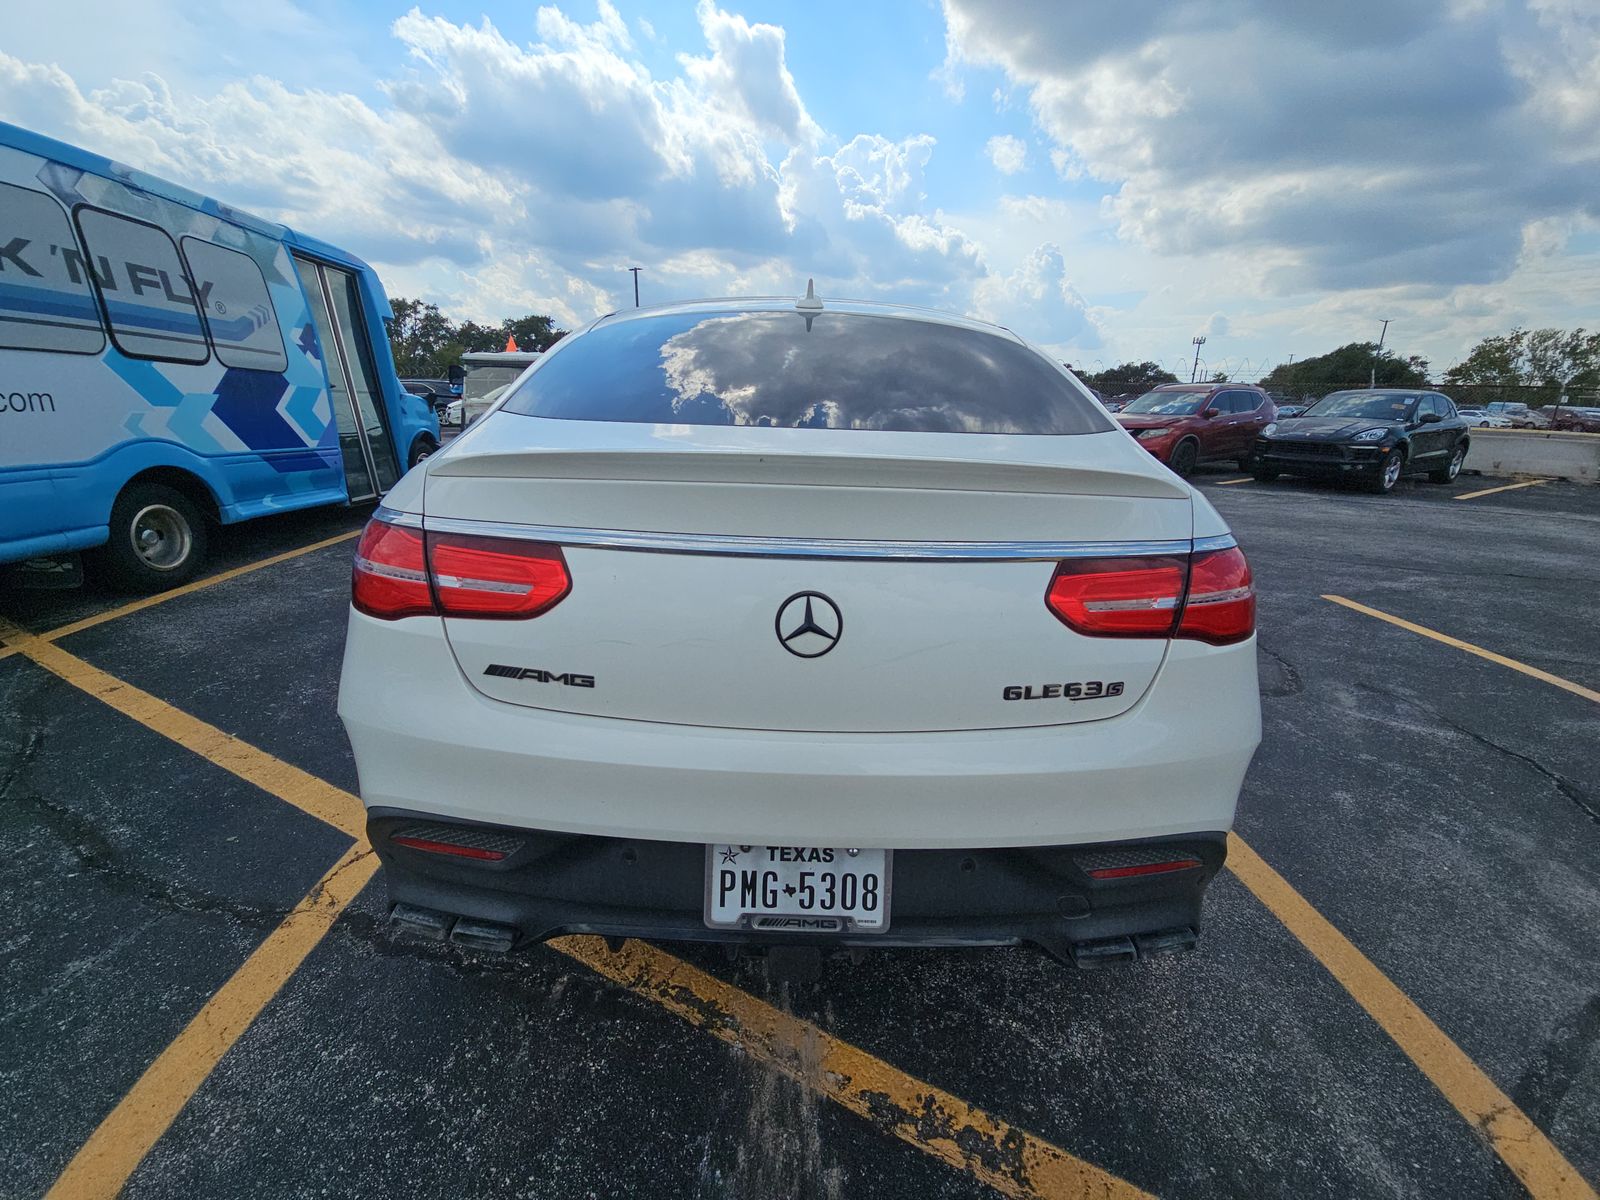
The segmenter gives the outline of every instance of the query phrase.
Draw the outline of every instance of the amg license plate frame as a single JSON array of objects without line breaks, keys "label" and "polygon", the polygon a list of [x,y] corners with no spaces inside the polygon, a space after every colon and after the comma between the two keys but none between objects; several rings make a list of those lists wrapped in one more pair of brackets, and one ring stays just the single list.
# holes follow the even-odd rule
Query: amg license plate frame
[{"label": "amg license plate frame", "polygon": [[707,844],[703,921],[711,929],[781,934],[880,934],[890,927],[893,851],[878,848]]}]

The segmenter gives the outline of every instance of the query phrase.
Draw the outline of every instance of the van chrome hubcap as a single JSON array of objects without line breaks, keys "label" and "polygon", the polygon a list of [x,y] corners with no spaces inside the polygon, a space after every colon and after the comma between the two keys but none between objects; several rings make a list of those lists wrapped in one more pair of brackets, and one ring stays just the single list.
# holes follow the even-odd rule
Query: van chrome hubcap
[{"label": "van chrome hubcap", "polygon": [[181,514],[169,506],[156,504],[145,507],[135,516],[132,527],[132,538],[135,551],[146,565],[157,570],[171,570],[183,564],[189,555],[192,544],[192,536],[187,523]]}]

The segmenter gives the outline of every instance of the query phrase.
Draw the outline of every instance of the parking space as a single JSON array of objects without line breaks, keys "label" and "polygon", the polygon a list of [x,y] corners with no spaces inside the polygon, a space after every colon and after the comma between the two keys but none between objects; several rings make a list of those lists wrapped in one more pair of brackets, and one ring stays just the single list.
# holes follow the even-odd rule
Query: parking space
[{"label": "parking space", "polygon": [[[629,947],[619,956],[585,940],[502,958],[393,938],[379,878],[276,976],[262,976],[236,1042],[197,1036],[183,1058],[194,1096],[139,1076],[206,1006],[351,844],[347,835],[283,801],[293,786],[231,765],[226,740],[177,743],[65,679],[17,636],[0,664],[0,895],[13,915],[0,946],[8,986],[0,1010],[0,1119],[7,1194],[41,1195],[116,1108],[108,1140],[147,1138],[122,1166],[75,1174],[77,1194],[192,1195],[686,1196],[1287,1195],[1589,1196],[1600,1170],[1600,789],[1597,600],[1600,490],[1556,483],[1455,502],[1496,480],[1404,484],[1387,498],[1288,479],[1265,485],[1210,471],[1196,481],[1234,527],[1259,580],[1264,741],[1240,803],[1238,872],[1217,879],[1199,952],[1108,972],[1069,972],[1031,952],[889,951],[830,963],[816,985],[773,984],[758,963],[691,947]],[[225,568],[319,547],[93,624],[121,602],[96,593],[0,593],[0,615],[34,634],[81,624],[48,645],[327,785],[353,792],[355,776],[334,709],[355,512],[287,519],[265,540],[231,546]],[[1501,656],[1497,662],[1329,598],[1336,597]],[[1252,849],[1284,879],[1289,901],[1252,868]],[[127,1113],[163,1099],[175,1120]],[[1315,912],[1284,923],[1300,898]]]}]

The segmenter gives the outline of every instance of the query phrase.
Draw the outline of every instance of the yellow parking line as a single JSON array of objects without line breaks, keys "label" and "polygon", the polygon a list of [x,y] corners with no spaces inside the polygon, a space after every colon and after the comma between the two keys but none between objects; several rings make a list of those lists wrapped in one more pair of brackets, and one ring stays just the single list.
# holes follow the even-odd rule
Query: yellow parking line
[{"label": "yellow parking line", "polygon": [[[0,618],[0,641],[115,709],[286,802],[356,836],[355,844],[163,1052],[84,1144],[49,1192],[49,1197],[114,1197],[225,1054],[282,987],[373,873],[378,863],[361,834],[363,809],[358,798],[216,729]],[[618,956],[607,955],[599,939],[569,938],[555,947],[699,1025],[923,1150],[1013,1197],[1097,1196],[1134,1199],[1146,1193],[1044,1141],[1013,1127],[666,954],[631,941]],[[685,998],[692,987],[713,1004],[697,1008]],[[804,1056],[807,1046],[817,1051],[811,1067]]]},{"label": "yellow parking line", "polygon": [[1454,500],[1469,500],[1507,491],[1543,485],[1549,481],[1542,479],[1537,479],[1489,488],[1455,496]]},{"label": "yellow parking line", "polygon": [[1243,478],[1232,479],[1218,482],[1218,486],[1228,486],[1246,483],[1254,481],[1253,477],[1241,477]]},{"label": "yellow parking line", "polygon": [[1147,1193],[1121,1179],[904,1072],[800,1018],[784,1012],[659,949],[631,939],[615,954],[597,937],[568,937],[549,943],[554,948],[777,1071],[803,1087],[839,1105],[912,1146],[971,1175],[1007,1197],[1146,1197]]},{"label": "yellow parking line", "polygon": [[1595,1191],[1524,1112],[1394,983],[1237,835],[1229,834],[1228,867],[1340,983],[1474,1129],[1480,1133],[1536,1200],[1595,1200]]},{"label": "yellow parking line", "polygon": [[227,570],[158,594],[142,598],[54,629],[39,635],[46,640],[53,641],[101,624],[299,557],[327,547],[352,540],[360,536],[360,530],[344,533],[260,560]]},{"label": "yellow parking line", "polygon": [[[36,635],[47,641],[54,641],[84,630],[257,571],[321,549],[357,538],[361,533],[357,530],[334,536],[254,562],[224,571],[161,593],[139,599]],[[17,653],[14,647],[0,647],[0,660]]]},{"label": "yellow parking line", "polygon": [[304,961],[374,874],[379,862],[364,839],[351,846],[152,1063],[89,1137],[46,1194],[46,1200],[107,1200],[118,1195],[129,1178],[219,1062]]},{"label": "yellow parking line", "polygon": [[361,836],[365,827],[363,807],[356,797],[229,734],[125,682],[39,637],[28,633],[0,617],[0,642],[96,699],[263,790],[350,835]]},{"label": "yellow parking line", "polygon": [[1322,598],[1355,611],[1509,668],[1593,702],[1600,703],[1600,693],[1561,677],[1483,648],[1337,595],[1325,594]]},{"label": "yellow parking line", "polygon": [[[0,620],[0,641],[118,710],[297,807],[356,834],[356,844],[185,1029],[92,1135],[49,1194],[53,1196],[111,1196],[117,1192],[227,1051],[284,984],[377,867],[362,837],[360,800],[162,702],[39,638]],[[1012,1126],[657,949],[633,942],[611,955],[597,939],[569,938],[555,948],[889,1131],[917,1148],[970,1173],[1009,1196],[1141,1196],[1132,1185]],[[1538,1127],[1392,981],[1238,837],[1230,834],[1230,868],[1375,1020],[1538,1199],[1600,1200]],[[1331,595],[1330,599],[1409,628],[1408,624]],[[1460,642],[1463,647],[1533,672]]]}]

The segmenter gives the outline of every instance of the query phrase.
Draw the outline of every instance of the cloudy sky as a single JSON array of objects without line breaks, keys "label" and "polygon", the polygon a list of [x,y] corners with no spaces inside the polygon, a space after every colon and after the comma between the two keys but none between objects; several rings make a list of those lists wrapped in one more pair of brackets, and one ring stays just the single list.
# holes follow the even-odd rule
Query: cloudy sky
[{"label": "cloudy sky", "polygon": [[550,312],[568,326],[632,301],[627,265],[641,264],[646,302],[705,295],[797,293],[813,275],[822,294],[883,297],[969,312],[1000,321],[1089,369],[1131,358],[1184,366],[1193,334],[1205,333],[1204,364],[1245,376],[1390,328],[1390,345],[1448,367],[1479,337],[1520,325],[1600,326],[1600,5],[1591,0],[1355,0],[1301,5],[1268,0],[1120,0],[1115,6],[1035,0],[748,0],[564,0],[556,5],[436,0],[409,9],[337,0],[51,0],[9,20],[0,48],[0,118],[95,150],[344,246],[378,266],[391,295],[424,295],[458,318]]}]

